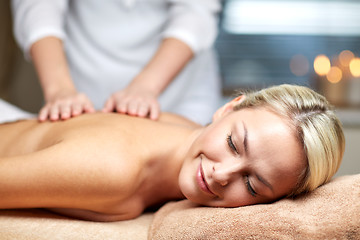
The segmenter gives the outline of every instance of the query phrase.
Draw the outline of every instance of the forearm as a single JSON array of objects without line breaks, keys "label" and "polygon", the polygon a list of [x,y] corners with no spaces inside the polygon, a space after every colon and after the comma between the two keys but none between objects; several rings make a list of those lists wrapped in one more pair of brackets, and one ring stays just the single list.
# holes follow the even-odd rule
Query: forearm
[{"label": "forearm", "polygon": [[[129,195],[131,187],[127,180],[133,178],[129,177],[122,182],[123,170],[119,168],[119,164],[111,154],[101,161],[101,156],[97,156],[98,151],[89,151],[89,149],[96,149],[100,143],[81,141],[64,141],[39,151],[17,156],[0,158],[0,209],[19,208],[55,208],[84,209],[74,213],[78,217],[86,218],[86,216],[80,215],[80,212],[92,211],[97,212],[96,216],[100,217],[102,213],[106,215],[114,215],[110,219],[114,218],[121,219],[128,216],[126,211],[118,211],[118,203],[123,203]],[[100,154],[103,156],[110,151],[105,150]],[[132,208],[127,212],[135,212]]]},{"label": "forearm", "polygon": [[174,38],[168,38],[163,40],[158,50],[150,61],[145,67],[141,73],[132,81],[131,85],[145,89],[148,91],[150,91],[156,95],[159,95],[179,73],[193,57],[193,53],[190,47],[181,41]]},{"label": "forearm", "polygon": [[61,91],[75,92],[75,87],[70,76],[68,66],[63,47],[63,43],[60,39],[53,37],[47,37],[38,41],[33,44],[30,50],[31,56],[37,72],[44,94],[44,96],[47,101],[51,99],[54,95]]}]

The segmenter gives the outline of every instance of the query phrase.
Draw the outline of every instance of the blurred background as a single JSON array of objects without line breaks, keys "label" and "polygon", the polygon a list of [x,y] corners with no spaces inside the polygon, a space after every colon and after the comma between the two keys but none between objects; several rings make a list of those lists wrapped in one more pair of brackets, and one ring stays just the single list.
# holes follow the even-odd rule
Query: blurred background
[{"label": "blurred background", "polygon": [[342,165],[337,175],[342,175],[360,173],[360,12],[360,0],[225,0],[220,23],[220,32],[216,43],[223,82],[223,89],[224,101],[226,101],[237,88],[255,89],[278,84],[287,83],[304,85],[312,88],[326,96],[329,101],[336,107],[338,115],[344,126],[346,141],[346,150]]},{"label": "blurred background", "polygon": [[255,88],[284,83],[292,83],[310,86],[326,95],[336,105],[342,107],[360,107],[360,9],[360,0],[302,0],[298,1],[274,0],[226,0],[224,4],[223,13],[220,24],[221,28],[217,43],[224,83],[224,90],[225,94],[237,87],[246,87]]},{"label": "blurred background", "polygon": [[[223,102],[227,101],[237,88],[255,89],[282,83],[300,84],[310,87],[323,94],[336,106],[339,117],[343,123],[346,137],[346,150],[342,166],[337,175],[342,175],[360,173],[360,113],[360,0],[224,0],[219,25],[219,35],[215,44],[218,54],[222,80]],[[13,40],[10,6],[10,0],[0,1],[0,97],[28,111],[36,113],[42,105],[43,97],[34,69],[30,62],[25,61],[23,56]]]}]

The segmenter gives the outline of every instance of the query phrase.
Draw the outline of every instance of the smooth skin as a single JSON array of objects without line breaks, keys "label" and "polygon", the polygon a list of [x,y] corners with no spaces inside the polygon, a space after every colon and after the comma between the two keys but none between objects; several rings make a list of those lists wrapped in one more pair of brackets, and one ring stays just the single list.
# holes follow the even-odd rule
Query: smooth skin
[{"label": "smooth skin", "polygon": [[14,123],[0,125],[0,135],[9,137],[0,141],[0,209],[17,208],[47,208],[59,213],[78,218],[97,221],[112,221],[130,219],[139,216],[147,207],[160,204],[170,200],[187,198],[202,205],[211,206],[233,207],[273,201],[288,194],[295,186],[299,172],[306,166],[300,147],[286,121],[267,109],[245,109],[234,112],[225,107],[217,115],[213,123],[206,127],[200,126],[181,117],[165,113],[156,121],[112,113],[85,114],[67,121],[39,123],[35,120],[22,121]]},{"label": "smooth skin", "polygon": [[289,194],[297,183],[299,174],[306,166],[306,161],[300,144],[296,138],[295,134],[286,121],[272,112],[263,108],[256,109],[245,109],[231,113],[221,118],[204,130],[195,140],[189,150],[193,157],[185,159],[179,178],[180,187],[185,196],[192,201],[203,205],[217,207],[233,207],[271,202]]},{"label": "smooth skin", "polygon": [[49,208],[57,212],[78,218],[100,221],[109,221],[129,219],[136,217],[147,207],[173,199],[180,199],[184,198],[177,183],[183,153],[187,147],[184,143],[190,140],[197,125],[167,114],[163,114],[159,121],[155,121],[113,113],[84,114],[66,121],[40,123],[36,120],[32,120],[0,125],[0,134],[8,137],[0,141],[0,209],[15,208]]},{"label": "smooth skin", "polygon": [[[172,38],[166,38],[160,45],[156,53],[150,61],[125,89],[120,89],[108,98],[102,110],[104,112],[115,112],[127,114],[140,117],[148,117],[153,120],[157,120],[160,115],[160,107],[157,98],[192,58],[194,54],[189,46],[178,39]],[[45,37],[36,42],[31,46],[30,53],[39,77],[43,91],[46,104],[40,111],[38,118],[41,123],[49,119],[52,121],[65,120],[79,115],[83,113],[91,113],[95,111],[91,102],[87,96],[77,91],[72,81],[62,41],[55,37]],[[118,80],[121,81],[121,75]]]}]

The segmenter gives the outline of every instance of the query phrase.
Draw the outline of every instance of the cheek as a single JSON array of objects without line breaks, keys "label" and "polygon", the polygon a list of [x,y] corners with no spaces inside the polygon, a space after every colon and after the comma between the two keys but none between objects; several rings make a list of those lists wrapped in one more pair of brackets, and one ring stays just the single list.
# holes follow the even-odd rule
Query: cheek
[{"label": "cheek", "polygon": [[198,166],[199,162],[198,158],[190,158],[186,159],[180,171],[178,182],[181,191],[188,199],[188,195],[193,193],[197,191],[195,184],[196,171]]},{"label": "cheek", "polygon": [[266,199],[260,196],[255,197],[250,194],[244,186],[243,188],[232,189],[234,191],[230,191],[225,194],[223,200],[224,207],[239,207],[251,205],[265,203],[273,201],[270,199]]},{"label": "cheek", "polygon": [[196,143],[197,144],[198,152],[205,154],[209,159],[212,156],[216,158],[218,154],[223,152],[226,146],[225,147],[226,141],[226,136],[228,135],[224,134],[225,133],[220,134],[216,132],[211,132],[209,133],[204,135],[200,137]]},{"label": "cheek", "polygon": [[224,193],[224,199],[229,207],[237,207],[247,205],[249,204],[249,200],[250,200],[247,193],[246,192],[244,187],[239,183],[238,183],[233,186],[229,187],[228,188]]},{"label": "cheek", "polygon": [[222,197],[213,201],[211,204],[212,206],[225,207],[237,207],[255,204],[258,199],[255,198],[249,194],[248,193],[245,186],[239,181],[240,182],[234,183],[223,188]]}]

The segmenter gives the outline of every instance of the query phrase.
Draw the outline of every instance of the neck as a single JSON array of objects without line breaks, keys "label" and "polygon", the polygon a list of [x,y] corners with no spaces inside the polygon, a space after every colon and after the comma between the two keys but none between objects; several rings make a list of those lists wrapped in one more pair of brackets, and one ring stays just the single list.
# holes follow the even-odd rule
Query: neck
[{"label": "neck", "polygon": [[167,201],[183,199],[185,198],[181,191],[178,183],[178,179],[182,165],[189,150],[192,144],[202,130],[202,128],[193,131],[184,138],[171,139],[176,143],[173,148],[169,148],[166,154],[148,162],[144,169],[145,176],[144,177],[140,188],[141,196],[143,196],[143,200],[146,207],[163,203]]}]

